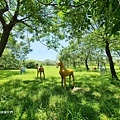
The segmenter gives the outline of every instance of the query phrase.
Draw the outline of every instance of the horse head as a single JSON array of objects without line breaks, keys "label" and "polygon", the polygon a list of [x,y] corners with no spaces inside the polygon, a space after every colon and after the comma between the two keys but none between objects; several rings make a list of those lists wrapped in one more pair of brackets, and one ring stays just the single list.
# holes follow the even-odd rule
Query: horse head
[{"label": "horse head", "polygon": [[37,64],[39,63],[36,63],[36,67],[37,69],[39,65]]},{"label": "horse head", "polygon": [[62,65],[62,61],[61,60],[57,62],[56,66],[57,68]]}]

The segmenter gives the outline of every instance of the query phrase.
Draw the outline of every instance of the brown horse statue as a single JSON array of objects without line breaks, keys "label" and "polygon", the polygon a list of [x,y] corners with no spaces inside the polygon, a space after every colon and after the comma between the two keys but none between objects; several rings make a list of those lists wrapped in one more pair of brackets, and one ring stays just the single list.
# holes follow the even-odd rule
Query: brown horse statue
[{"label": "brown horse statue", "polygon": [[45,74],[44,69],[42,65],[38,66],[38,64],[36,64],[37,72],[37,79],[40,72],[40,80],[41,78],[42,73],[43,73],[43,77],[45,80]]},{"label": "brown horse statue", "polygon": [[63,88],[63,81],[64,83],[64,87],[66,90],[66,77],[69,76],[69,86],[71,83],[71,77],[72,75],[73,83],[73,87],[75,85],[74,78],[74,74],[72,69],[65,69],[67,68],[63,65],[62,61],[60,61],[57,63],[57,67],[61,66],[60,67],[59,73],[61,77],[61,84]]}]

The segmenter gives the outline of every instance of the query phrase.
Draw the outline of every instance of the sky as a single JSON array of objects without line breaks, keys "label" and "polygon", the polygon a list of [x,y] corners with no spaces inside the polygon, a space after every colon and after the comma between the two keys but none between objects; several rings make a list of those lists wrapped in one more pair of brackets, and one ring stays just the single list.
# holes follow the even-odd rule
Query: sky
[{"label": "sky", "polygon": [[37,42],[31,43],[31,48],[33,51],[29,53],[27,57],[29,58],[27,59],[40,60],[38,61],[43,61],[47,59],[54,60],[56,60],[58,53],[55,51],[51,49],[49,51],[48,48],[39,42],[35,41]]}]

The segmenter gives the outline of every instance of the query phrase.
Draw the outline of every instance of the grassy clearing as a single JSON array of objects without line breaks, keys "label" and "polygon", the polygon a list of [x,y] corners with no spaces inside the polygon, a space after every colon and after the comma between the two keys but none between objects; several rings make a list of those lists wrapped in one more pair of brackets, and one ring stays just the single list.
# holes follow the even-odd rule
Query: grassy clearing
[{"label": "grassy clearing", "polygon": [[[0,99],[0,120],[120,120],[120,86],[119,81],[111,80],[108,74],[100,76],[99,72],[90,71],[88,72],[77,69],[75,70],[75,74],[76,86],[82,88],[83,90],[78,92],[72,93],[71,91],[71,87],[69,87],[67,82],[67,91],[62,88],[61,89],[60,78],[58,71],[60,70],[53,66],[49,67],[45,67],[46,79],[41,81],[40,79],[36,79],[36,71],[35,69],[31,69],[27,70],[25,74],[21,75],[20,76],[19,71],[15,70],[16,71],[0,71],[0,92],[1,90]],[[1,112],[6,111],[7,113],[3,113]],[[119,71],[118,72],[118,76],[120,76]]]}]

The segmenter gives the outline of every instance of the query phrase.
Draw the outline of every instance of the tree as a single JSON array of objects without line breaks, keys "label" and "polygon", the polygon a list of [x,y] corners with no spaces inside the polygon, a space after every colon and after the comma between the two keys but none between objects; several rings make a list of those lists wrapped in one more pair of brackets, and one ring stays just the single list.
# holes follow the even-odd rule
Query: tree
[{"label": "tree", "polygon": [[16,59],[14,55],[9,51],[11,50],[6,49],[5,50],[1,58],[0,59],[0,65],[2,65],[4,69],[19,69],[21,67],[22,63],[20,60]]},{"label": "tree", "polygon": [[9,40],[6,46],[7,50],[8,48],[9,50],[14,57],[19,60],[24,61],[26,59],[28,58],[26,57],[28,53],[32,51],[30,48],[30,43],[28,38],[20,39],[19,37],[19,40],[15,40],[15,37],[11,35],[9,38]]},{"label": "tree", "polygon": [[[116,74],[113,61],[110,50],[110,44],[113,43],[113,38],[112,40],[111,35],[113,27],[113,26],[120,17],[118,17],[118,11],[120,11],[120,8],[118,0],[112,1],[105,0],[103,3],[103,1],[95,2],[91,7],[92,9],[90,10],[94,11],[94,17],[93,17],[94,19],[97,18],[96,21],[100,26],[99,25],[99,29],[101,28],[104,30],[102,31],[104,32],[100,33],[105,44],[105,49],[108,59],[110,67],[111,73],[112,78],[118,79],[117,75]],[[99,5],[99,10],[98,8]],[[95,8],[92,8],[93,7]]]},{"label": "tree", "polygon": [[32,41],[33,40],[37,39],[37,37],[34,36],[37,35],[39,32],[42,38],[42,34],[45,35],[44,33],[46,33],[47,29],[50,27],[53,22],[51,18],[54,15],[49,11],[53,11],[52,10],[48,5],[52,3],[50,2],[47,6],[48,0],[44,0],[44,2],[41,2],[37,0],[36,1],[30,0],[13,0],[9,3],[5,0],[1,0],[0,5],[0,29],[2,29],[0,33],[1,38],[0,43],[0,57],[1,57],[4,50],[11,34],[15,36],[25,36],[25,32],[28,31],[33,34],[31,34]]},{"label": "tree", "polygon": [[36,60],[27,60],[25,63],[27,64],[25,66],[28,68],[36,68]]},{"label": "tree", "polygon": [[[102,32],[99,33],[100,37],[102,37],[101,42],[104,42],[104,46],[109,63],[110,67],[111,73],[112,78],[118,79],[117,75],[116,74],[112,58],[110,50],[111,39],[113,41],[111,38],[112,33],[114,33],[116,26],[113,26],[117,24],[120,18],[119,14],[120,10],[119,0],[110,1],[106,0],[93,1],[95,0],[87,1],[72,1],[67,2],[67,0],[65,0],[64,3],[68,2],[67,3],[66,6],[62,4],[63,2],[62,0],[61,2],[63,10],[62,11],[64,15],[64,17],[62,17],[66,22],[67,25],[69,23],[70,28],[73,33],[72,35],[79,32],[80,34],[84,31],[87,31],[88,33],[86,34],[90,34],[88,31],[89,30],[92,32],[96,30],[99,31],[101,31],[102,28]],[[64,6],[66,7],[63,7]]]}]

